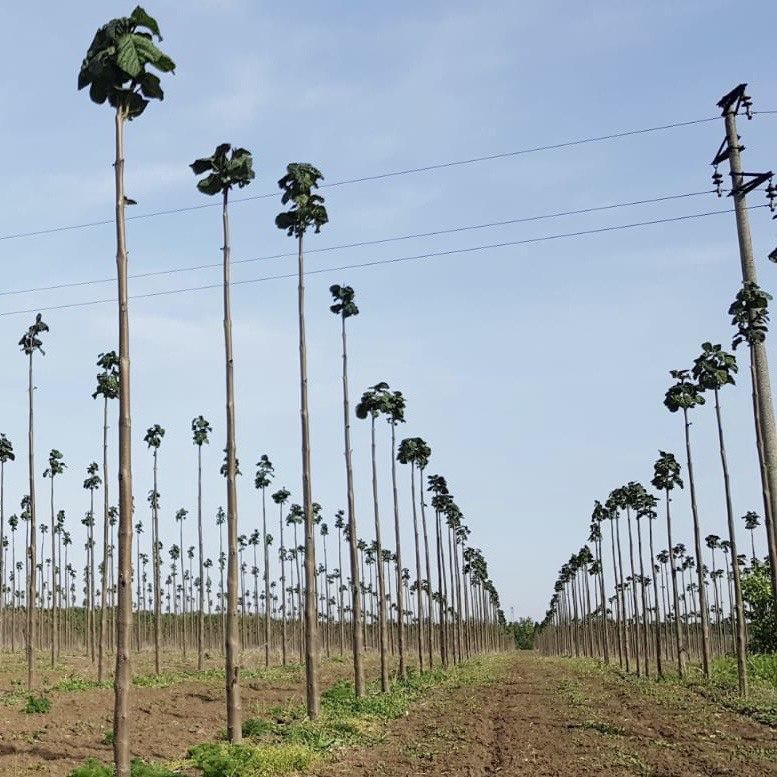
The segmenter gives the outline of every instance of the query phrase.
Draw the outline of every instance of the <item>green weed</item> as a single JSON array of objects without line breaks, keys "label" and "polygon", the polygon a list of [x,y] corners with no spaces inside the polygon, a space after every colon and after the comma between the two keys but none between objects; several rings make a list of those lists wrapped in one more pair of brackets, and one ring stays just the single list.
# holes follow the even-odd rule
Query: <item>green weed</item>
[{"label": "green weed", "polygon": [[51,709],[52,704],[50,699],[44,696],[40,696],[28,695],[23,711],[27,714],[43,714],[48,713]]},{"label": "green weed", "polygon": [[306,746],[290,743],[281,745],[259,746],[242,744],[206,743],[194,747],[189,752],[189,757],[193,765],[203,772],[204,777],[270,777],[308,769],[315,756]]},{"label": "green weed", "polygon": [[[147,763],[139,759],[133,759],[131,763],[131,777],[180,777],[181,771],[172,771],[166,767],[160,765]],[[83,765],[77,767],[71,772],[69,777],[112,777],[115,773],[114,766],[105,764],[98,760],[92,758],[85,761]]]}]

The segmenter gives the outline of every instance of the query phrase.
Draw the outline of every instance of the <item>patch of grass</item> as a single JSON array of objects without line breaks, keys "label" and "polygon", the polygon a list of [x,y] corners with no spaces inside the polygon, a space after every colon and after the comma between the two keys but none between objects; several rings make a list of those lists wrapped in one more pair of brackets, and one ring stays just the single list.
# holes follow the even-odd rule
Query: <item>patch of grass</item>
[{"label": "patch of grass", "polygon": [[394,682],[387,693],[380,693],[377,684],[371,684],[364,698],[357,698],[353,686],[345,681],[337,682],[321,695],[321,715],[315,720],[308,720],[305,705],[293,703],[271,707],[265,717],[248,718],[243,725],[243,736],[251,742],[234,745],[222,742],[201,744],[189,751],[190,764],[202,770],[204,777],[272,777],[306,769],[312,762],[337,749],[356,744],[372,744],[381,740],[386,721],[406,715],[412,702],[436,686],[458,687],[468,685],[484,684],[496,678],[500,659],[491,657],[476,659],[447,670],[439,669],[423,674],[411,672],[405,682]]},{"label": "patch of grass", "polygon": [[[138,759],[133,759],[131,763],[131,777],[180,777],[181,771],[172,771],[168,768],[161,765],[148,763]],[[84,762],[81,766],[77,767],[71,772],[69,777],[112,777],[115,773],[114,766],[106,764],[96,759],[91,758]]]},{"label": "patch of grass", "polygon": [[113,745],[114,739],[114,733],[112,729],[108,729],[104,734],[101,742],[105,745]]},{"label": "patch of grass", "polygon": [[48,713],[51,709],[52,704],[50,699],[43,695],[39,696],[29,695],[27,698],[26,703],[22,711],[27,714],[43,714]]},{"label": "patch of grass", "polygon": [[51,686],[51,690],[70,692],[86,691],[98,688],[113,688],[113,682],[108,680],[102,681],[91,680],[79,677],[66,677]]},{"label": "patch of grass", "polygon": [[281,745],[261,746],[245,744],[206,743],[194,747],[188,752],[191,763],[203,772],[204,777],[262,777],[273,777],[307,769],[314,759],[314,755],[306,746],[289,743]]}]

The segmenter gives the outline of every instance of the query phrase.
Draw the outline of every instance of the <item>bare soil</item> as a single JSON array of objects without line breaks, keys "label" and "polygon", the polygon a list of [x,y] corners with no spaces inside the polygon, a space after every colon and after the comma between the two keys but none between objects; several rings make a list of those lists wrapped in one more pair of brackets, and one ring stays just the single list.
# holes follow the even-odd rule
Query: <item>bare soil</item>
[{"label": "bare soil", "polygon": [[[742,715],[728,711],[688,689],[672,685],[637,683],[588,663],[546,659],[525,652],[502,657],[498,679],[485,685],[441,686],[414,704],[407,716],[386,725],[384,741],[375,746],[342,750],[314,766],[311,774],[321,777],[359,774],[368,777],[447,775],[478,777],[482,775],[557,775],[567,777],[591,775],[777,776],[777,732]],[[25,715],[23,694],[16,694],[23,675],[22,663],[4,658],[0,673],[0,777],[35,774],[62,777],[89,756],[109,761],[112,749],[103,739],[111,727],[112,690],[51,691],[52,710],[44,715]],[[133,738],[137,755],[156,761],[174,761],[184,757],[189,746],[216,737],[224,726],[224,688],[217,678],[178,679],[167,687],[133,689]],[[244,680],[243,707],[245,717],[265,711],[269,706],[302,701],[302,671],[298,668],[263,679]],[[42,671],[41,681],[48,688],[67,675],[93,677],[92,663],[75,660],[52,671]],[[347,661],[325,661],[322,682],[324,687],[351,673]],[[244,665],[258,668],[259,657],[247,655]],[[220,657],[213,656],[209,665],[216,668]]]}]

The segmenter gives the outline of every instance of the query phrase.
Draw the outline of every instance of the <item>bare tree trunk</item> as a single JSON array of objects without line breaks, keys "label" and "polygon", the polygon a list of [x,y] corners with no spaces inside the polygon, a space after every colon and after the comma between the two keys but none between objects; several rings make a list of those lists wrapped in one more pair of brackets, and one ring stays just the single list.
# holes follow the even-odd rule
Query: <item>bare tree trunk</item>
[{"label": "bare tree trunk", "polygon": [[748,691],[744,611],[739,564],[737,557],[736,535],[730,483],[722,424],[722,418],[719,397],[719,391],[715,389],[715,406],[719,440],[719,448],[723,473],[730,547],[732,561],[736,609],[736,624],[735,637],[740,695],[746,696]]},{"label": "bare tree trunk", "polygon": [[677,581],[677,568],[674,556],[672,540],[671,514],[670,505],[670,492],[668,488],[666,491],[666,511],[667,537],[669,552],[669,562],[671,571],[673,602],[676,647],[678,668],[678,675],[681,679],[684,674],[687,651],[683,643],[681,631],[680,618],[679,599]]},{"label": "bare tree trunk", "polygon": [[281,603],[282,625],[282,664],[284,667],[287,663],[287,615],[286,611],[287,607],[286,598],[286,565],[284,539],[283,503],[279,503],[280,523],[280,539],[279,558],[281,565],[280,575],[281,587]]},{"label": "bare tree trunk", "polygon": [[32,368],[32,351],[29,355],[28,368],[28,399],[29,403],[28,426],[29,501],[29,542],[27,550],[28,564],[27,597],[27,623],[26,646],[27,668],[27,682],[28,692],[32,692],[36,683],[34,656],[35,644],[35,628],[36,624],[35,613],[36,579],[36,531],[34,457],[33,373]]},{"label": "bare tree trunk", "polygon": [[236,479],[235,421],[233,374],[232,329],[230,299],[230,254],[228,200],[228,189],[224,189],[223,198],[223,295],[226,380],[227,470],[227,512],[228,546],[227,604],[226,638],[225,642],[226,658],[227,735],[230,742],[238,743],[242,741],[240,677],[240,654],[237,613],[238,585],[238,560],[237,556],[238,530]]},{"label": "bare tree trunk", "polygon": [[298,236],[298,305],[299,327],[300,393],[300,411],[302,438],[302,481],[305,540],[305,609],[304,613],[305,625],[306,696],[308,716],[312,719],[319,716],[319,700],[318,677],[319,672],[317,607],[316,596],[316,577],[314,519],[312,508],[312,498],[307,378],[307,365],[304,306],[304,267],[303,234]]},{"label": "bare tree trunk", "polygon": [[[362,606],[361,581],[359,565],[358,544],[350,435],[350,422],[348,376],[347,347],[345,317],[341,315],[342,361],[344,432],[344,451],[346,468],[349,552],[351,576],[351,591],[352,649],[354,665],[355,691],[357,699],[365,695],[365,681],[363,661],[364,645],[364,634],[362,630],[363,611]],[[340,584],[342,589],[342,564],[340,570]]]},{"label": "bare tree trunk", "polygon": [[132,523],[133,513],[131,458],[130,371],[127,266],[128,262],[125,231],[124,161],[124,139],[125,109],[120,106],[116,112],[116,156],[115,171],[116,193],[117,269],[119,306],[119,371],[120,375],[119,408],[119,463],[118,606],[115,679],[114,735],[114,757],[117,777],[130,777],[130,712],[129,708],[131,680],[130,653],[132,625]]},{"label": "bare tree trunk", "polygon": [[416,499],[415,470],[415,461],[411,460],[410,464],[411,484],[411,494],[413,523],[415,546],[416,576],[417,622],[417,646],[419,665],[419,671],[423,673],[424,667],[424,643],[422,592],[422,574],[420,552],[420,547]]},{"label": "bare tree trunk", "polygon": [[270,588],[269,549],[267,532],[266,509],[266,490],[264,486],[261,490],[262,498],[262,519],[264,566],[264,582],[265,604],[264,610],[265,618],[264,640],[265,644],[265,666],[269,668],[270,660],[271,634],[271,611]]},{"label": "bare tree trunk", "polygon": [[424,468],[419,468],[420,499],[426,575],[426,597],[428,617],[427,627],[427,639],[429,663],[429,669],[433,668],[433,619],[431,566],[428,533],[425,509],[423,482]]},{"label": "bare tree trunk", "polygon": [[375,521],[376,547],[376,561],[378,581],[378,602],[380,665],[381,679],[381,688],[384,693],[389,690],[389,676],[387,660],[387,645],[388,641],[384,570],[383,569],[381,537],[378,498],[376,451],[375,436],[375,417],[371,414],[371,447],[372,469],[372,485]]},{"label": "bare tree trunk", "polygon": [[198,523],[199,574],[199,599],[198,622],[198,670],[202,670],[204,662],[204,642],[205,638],[204,631],[205,605],[204,554],[202,508],[202,444],[198,445],[198,511],[197,515]]},{"label": "bare tree trunk", "polygon": [[649,543],[651,574],[654,594],[655,616],[654,620],[655,624],[655,642],[657,673],[659,677],[663,677],[663,668],[661,650],[661,622],[659,604],[659,595],[657,583],[653,537],[652,523],[655,513],[648,515]]},{"label": "bare tree trunk", "polygon": [[101,578],[101,607],[99,631],[98,676],[98,682],[103,682],[104,656],[106,649],[106,622],[107,590],[109,547],[109,527],[108,508],[109,504],[108,487],[108,477],[107,460],[108,456],[107,435],[107,423],[108,401],[106,396],[104,402],[103,447],[103,562]]},{"label": "bare tree trunk", "polygon": [[709,677],[710,668],[708,607],[705,587],[704,583],[703,560],[701,544],[701,531],[696,500],[695,483],[691,454],[690,439],[690,424],[688,417],[687,409],[683,407],[685,437],[688,473],[694,533],[695,550],[697,562],[696,566],[699,590],[699,606],[701,622],[702,666],[705,677]]},{"label": "bare tree trunk", "polygon": [[158,510],[158,481],[157,476],[158,470],[157,466],[158,462],[157,448],[154,448],[153,459],[153,495],[154,501],[152,505],[152,538],[153,544],[152,557],[154,584],[154,636],[155,674],[160,675],[161,625],[161,572],[160,567],[161,563],[160,554]]},{"label": "bare tree trunk", "polygon": [[[54,474],[52,470],[51,477],[50,504],[51,512],[51,590],[52,594],[51,615],[51,667],[53,668],[55,664],[57,650],[56,646],[57,632],[57,607],[56,596],[57,592],[56,583],[56,546],[54,498]],[[0,554],[3,552],[1,544],[0,546]]]},{"label": "bare tree trunk", "polygon": [[391,468],[393,501],[395,525],[395,538],[397,593],[397,624],[399,663],[399,679],[403,681],[407,679],[407,672],[405,656],[404,608],[404,582],[402,574],[401,539],[398,494],[396,472],[396,445],[395,436],[396,424],[392,420],[391,425]]}]

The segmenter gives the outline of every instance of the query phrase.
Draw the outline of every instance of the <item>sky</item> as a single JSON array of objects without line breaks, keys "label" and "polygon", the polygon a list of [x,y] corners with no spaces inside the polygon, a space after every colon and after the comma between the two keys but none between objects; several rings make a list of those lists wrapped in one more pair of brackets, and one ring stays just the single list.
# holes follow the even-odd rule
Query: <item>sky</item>
[{"label": "sky", "polygon": [[[722,119],[663,131],[325,188],[330,223],[308,241],[307,313],[313,492],[328,520],[345,504],[339,323],[329,311],[331,283],[353,285],[361,312],[349,324],[352,399],[380,379],[406,394],[408,411],[400,436],[423,436],[434,450],[429,471],[444,475],[484,556],[508,614],[542,618],[559,566],[585,542],[593,502],[630,479],[648,484],[659,448],[682,454],[682,421],[661,405],[671,369],[690,366],[705,339],[731,345],[727,310],[741,280],[733,214],[347,269],[351,265],[729,209],[710,193],[711,160],[723,137]],[[235,352],[240,531],[250,534],[261,515],[252,466],[266,452],[276,467],[275,487],[285,486],[301,500],[296,293],[293,277],[250,281],[294,272],[293,246],[273,222],[281,204],[276,183],[290,160],[314,162],[328,183],[715,116],[719,97],[746,81],[756,110],[777,110],[773,38],[777,9],[767,2],[604,3],[300,2],[291,7],[245,0],[193,0],[147,5],[160,24],[176,73],[162,78],[166,97],[126,128],[126,186],[134,200],[128,234],[131,274],[220,262],[219,208],[196,190],[189,163],[225,140],[252,150],[257,177],[251,187],[236,193],[232,211]],[[96,355],[117,346],[116,303],[49,308],[115,297],[113,282],[16,294],[12,291],[114,277],[113,115],[76,90],[76,74],[96,27],[132,6],[108,1],[62,5],[35,0],[6,9],[5,78],[0,85],[5,186],[0,189],[0,252],[5,279],[0,297],[0,428],[14,443],[18,459],[6,469],[6,514],[16,510],[26,487],[26,363],[16,344],[39,309],[51,328],[35,366],[36,466],[41,520],[48,520],[43,473],[50,448],[62,450],[69,469],[56,483],[56,506],[66,510],[75,545],[82,546],[85,466],[101,457],[102,407],[93,398]],[[213,289],[136,299],[131,302],[133,470],[138,519],[149,525],[145,497],[151,486],[151,456],[141,438],[155,422],[167,430],[160,453],[163,542],[177,542],[176,509],[190,510],[184,544],[195,544],[196,457],[189,422],[203,413],[215,429],[205,460],[204,508],[208,552],[217,554],[216,508],[226,500],[220,466],[225,436],[222,312],[218,268],[132,279],[132,295],[214,284]],[[722,395],[736,514],[761,510],[747,374]],[[725,513],[712,407],[694,413],[692,430],[702,532],[725,536]],[[777,165],[777,114],[740,121],[746,171],[768,170]],[[359,535],[372,539],[368,424],[352,423]],[[665,202],[348,248],[339,246],[692,192]],[[774,269],[765,256],[777,243],[775,224],[763,207],[750,213],[760,282],[774,291]],[[392,518],[388,427],[378,426],[381,514],[387,539]],[[408,472],[399,468],[405,566],[412,563]],[[688,494],[675,498],[677,540],[692,544]],[[724,25],[734,11],[748,33],[730,42]],[[115,498],[116,425],[113,407],[110,489]],[[106,223],[22,238],[13,235],[94,222]],[[145,214],[195,205],[200,209],[145,218]]]}]

